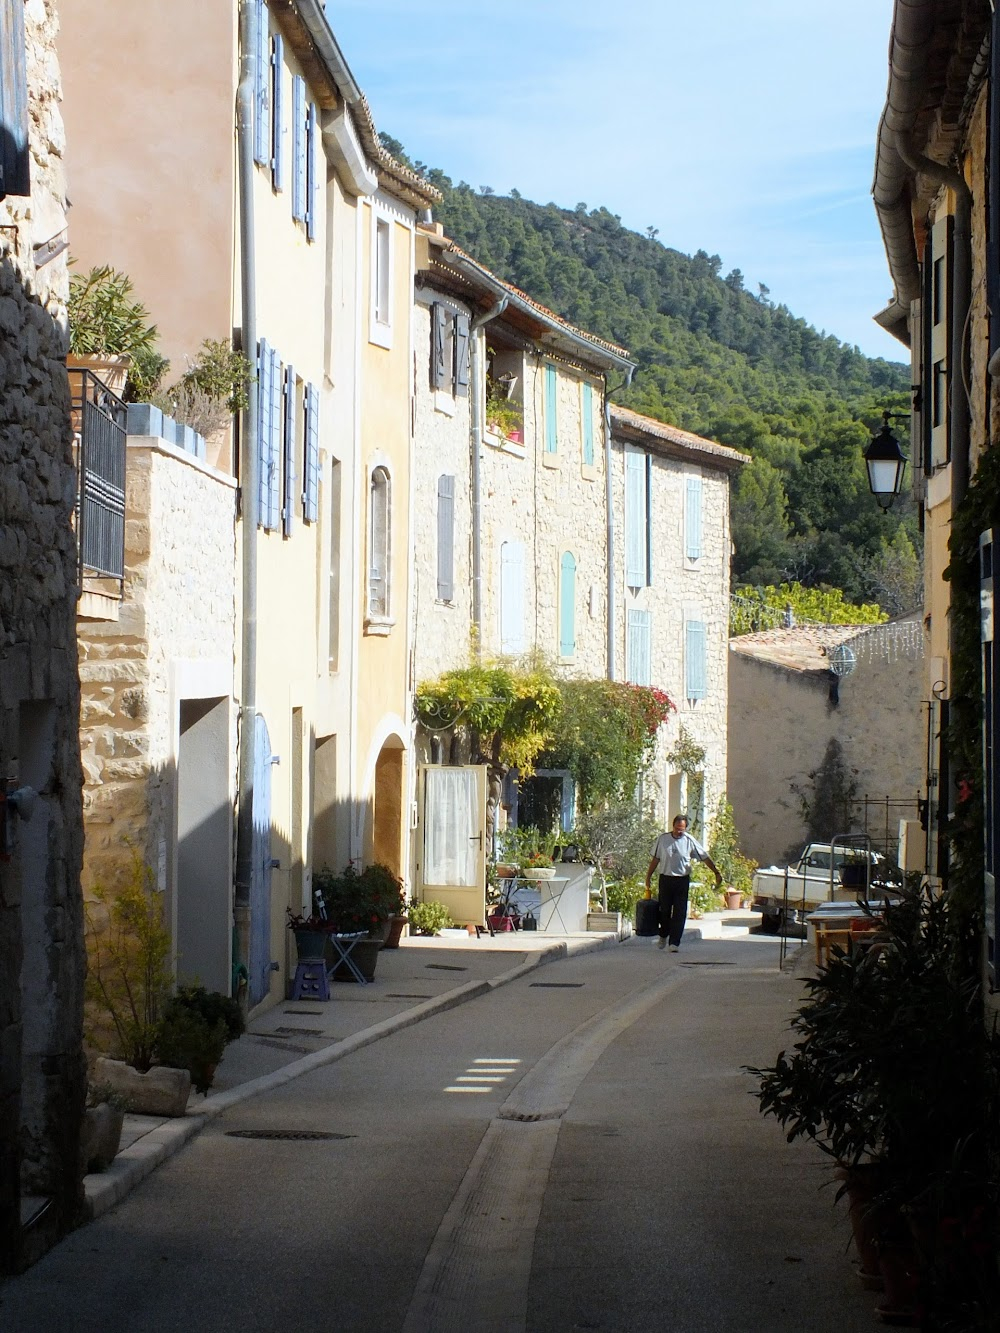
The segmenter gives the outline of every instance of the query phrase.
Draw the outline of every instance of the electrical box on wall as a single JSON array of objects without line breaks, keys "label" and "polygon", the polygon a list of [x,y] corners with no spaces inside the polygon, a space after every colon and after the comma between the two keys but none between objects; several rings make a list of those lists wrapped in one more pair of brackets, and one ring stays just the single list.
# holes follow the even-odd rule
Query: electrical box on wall
[{"label": "electrical box on wall", "polygon": [[898,839],[898,866],[905,873],[924,872],[926,863],[926,834],[919,820],[900,820]]}]

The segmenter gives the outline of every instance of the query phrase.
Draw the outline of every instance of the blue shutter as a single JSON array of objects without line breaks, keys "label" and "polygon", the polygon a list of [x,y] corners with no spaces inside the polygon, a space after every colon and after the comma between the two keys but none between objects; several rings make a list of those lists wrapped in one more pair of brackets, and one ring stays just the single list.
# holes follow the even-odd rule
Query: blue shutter
[{"label": "blue shutter", "polygon": [[651,613],[645,610],[629,609],[627,614],[626,677],[630,683],[648,686],[651,682]]},{"label": "blue shutter", "polygon": [[525,651],[524,626],[524,547],[522,543],[508,541],[501,545],[500,561],[501,565],[500,594],[500,654],[518,655]]},{"label": "blue shutter", "polygon": [[558,426],[557,413],[558,391],[557,372],[554,365],[546,365],[545,373],[545,453],[556,454],[558,447]]},{"label": "blue shutter", "polygon": [[308,107],[306,131],[307,145],[307,180],[306,223],[308,240],[315,241],[317,232],[317,203],[319,195],[319,153],[318,149],[319,131],[316,107],[311,101]]},{"label": "blue shutter", "polygon": [[453,475],[442,474],[438,479],[437,500],[437,599],[450,602],[454,595],[454,501],[455,479]]},{"label": "blue shutter", "polygon": [[269,509],[271,420],[272,403],[271,382],[272,350],[262,337],[259,344],[257,372],[258,380],[258,432],[257,449],[258,471],[257,520],[259,525],[268,526]]},{"label": "blue shutter", "polygon": [[305,220],[306,194],[306,161],[305,80],[300,76],[294,76],[293,81],[293,99],[292,110],[293,132],[293,188],[292,211],[294,219],[301,221]]},{"label": "blue shutter", "polygon": [[284,124],[283,79],[284,60],[283,51],[283,39],[279,33],[275,33],[272,38],[271,64],[272,84],[272,104],[271,127],[272,150],[271,159],[272,187],[277,191],[282,191],[284,187]]},{"label": "blue shutter", "polygon": [[317,389],[311,384],[307,384],[305,392],[305,469],[303,500],[303,514],[305,521],[316,522],[318,517],[319,465],[319,395]]},{"label": "blue shutter", "polygon": [[297,441],[296,382],[294,368],[290,365],[285,369],[284,382],[284,489],[282,515],[282,527],[284,535],[289,538],[292,534],[294,521]]},{"label": "blue shutter", "polygon": [[583,463],[587,466],[593,466],[595,461],[594,454],[593,405],[593,395],[592,386],[588,383],[584,383],[582,393],[583,437]]},{"label": "blue shutter", "polygon": [[269,462],[266,529],[278,530],[280,519],[281,465],[282,415],[282,379],[280,358],[276,349],[270,348],[271,361],[270,376],[271,404],[268,458]]},{"label": "blue shutter", "polygon": [[28,109],[24,20],[24,0],[0,0],[0,196],[30,196],[30,159],[28,135]]},{"label": "blue shutter", "polygon": [[629,588],[638,588],[646,585],[647,546],[645,512],[645,475],[644,454],[631,449],[625,449],[625,515],[626,581]]},{"label": "blue shutter", "polygon": [[686,485],[686,512],[685,516],[686,534],[686,555],[689,560],[699,559],[702,552],[702,481],[700,477],[688,477]]},{"label": "blue shutter", "polygon": [[268,129],[268,13],[263,0],[255,0],[255,24],[256,32],[254,56],[254,159],[258,164],[267,166],[270,158]]},{"label": "blue shutter", "polygon": [[561,558],[560,572],[559,623],[559,657],[574,657],[576,650],[575,627],[576,575],[577,562],[571,552],[564,552]]},{"label": "blue shutter", "polygon": [[687,621],[685,627],[685,661],[686,697],[690,700],[697,700],[706,697],[707,688],[705,628],[703,622]]},{"label": "blue shutter", "polygon": [[651,453],[646,453],[645,458],[644,515],[645,537],[645,582],[647,586],[652,586],[653,554],[652,484],[653,480],[653,461]]}]

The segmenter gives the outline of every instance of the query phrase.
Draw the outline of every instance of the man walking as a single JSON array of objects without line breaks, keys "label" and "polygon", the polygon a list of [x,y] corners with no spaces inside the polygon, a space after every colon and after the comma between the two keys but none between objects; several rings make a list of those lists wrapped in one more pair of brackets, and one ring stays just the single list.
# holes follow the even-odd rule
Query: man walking
[{"label": "man walking", "polygon": [[646,874],[646,888],[650,889],[652,875],[658,868],[658,949],[666,948],[668,937],[671,952],[678,951],[687,916],[691,859],[704,862],[715,875],[718,887],[723,883],[721,874],[709,855],[696,839],[687,833],[687,818],[680,814],[674,817],[671,832],[659,836],[653,849],[652,858]]}]

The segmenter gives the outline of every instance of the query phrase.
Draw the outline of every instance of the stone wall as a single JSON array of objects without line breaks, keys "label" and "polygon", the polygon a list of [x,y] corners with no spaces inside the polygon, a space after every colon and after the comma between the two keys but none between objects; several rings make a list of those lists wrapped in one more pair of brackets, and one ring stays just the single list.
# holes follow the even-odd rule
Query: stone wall
[{"label": "stone wall", "polygon": [[[81,1045],[84,963],[79,875],[82,838],[75,642],[76,545],[72,525],[75,481],[68,382],[65,369],[67,273],[64,253],[37,268],[35,250],[59,235],[66,222],[55,5],[30,0],[24,5],[32,196],[0,202],[0,725],[0,776],[7,791],[26,784],[40,794],[30,821],[6,820],[16,840],[0,860],[0,1191],[0,1268],[27,1262],[76,1220],[81,1198],[78,1147],[86,1081]],[[37,1226],[20,1230],[21,1195],[39,1195],[53,1202]]]},{"label": "stone wall", "polygon": [[86,837],[83,878],[85,891],[100,883],[113,887],[127,876],[133,847],[153,870],[160,888],[164,888],[175,835],[173,802],[178,700],[172,675],[175,663],[229,663],[228,694],[232,694],[236,627],[235,568],[235,488],[233,480],[175,446],[149,437],[129,437],[127,464],[125,589],[118,621],[83,624],[80,628],[81,729]]}]

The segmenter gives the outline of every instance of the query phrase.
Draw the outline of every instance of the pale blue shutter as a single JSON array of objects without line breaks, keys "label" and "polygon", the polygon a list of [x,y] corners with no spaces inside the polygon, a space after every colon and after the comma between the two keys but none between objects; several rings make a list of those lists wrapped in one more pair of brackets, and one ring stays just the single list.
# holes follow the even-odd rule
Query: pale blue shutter
[{"label": "pale blue shutter", "polygon": [[273,531],[278,529],[280,520],[281,466],[282,413],[282,379],[280,358],[276,349],[270,348],[271,361],[270,378],[271,400],[270,433],[268,454],[269,460],[269,468],[266,528]]},{"label": "pale blue shutter", "polygon": [[559,628],[559,657],[574,657],[576,650],[575,627],[576,573],[577,563],[571,552],[564,552],[561,558],[560,569]]},{"label": "pale blue shutter", "polygon": [[707,691],[705,626],[702,622],[688,621],[685,626],[685,660],[686,696],[690,701],[705,698]]},{"label": "pale blue shutter", "polygon": [[301,221],[305,220],[306,171],[305,114],[305,80],[300,76],[294,76],[293,81],[293,94],[292,115],[293,125],[292,212],[295,219]]},{"label": "pale blue shutter", "polygon": [[626,581],[629,588],[639,588],[646,584],[646,566],[645,477],[644,454],[626,448],[625,457],[625,519]]},{"label": "pale blue shutter", "polygon": [[272,349],[262,337],[259,344],[257,372],[258,378],[258,438],[257,442],[258,474],[257,522],[267,528],[269,511],[271,428],[272,397],[271,386]]},{"label": "pale blue shutter", "polygon": [[688,477],[686,485],[686,557],[691,560],[699,559],[702,552],[702,481],[700,477]]},{"label": "pale blue shutter", "polygon": [[524,548],[521,542],[504,542],[501,547],[500,626],[500,650],[502,654],[517,655],[525,651],[524,627]]},{"label": "pale blue shutter", "polygon": [[555,366],[547,365],[545,369],[545,453],[556,454],[558,447],[558,421],[557,417],[558,389],[557,372]]},{"label": "pale blue shutter", "polygon": [[648,686],[651,682],[651,613],[645,610],[629,609],[627,614],[626,675],[630,683]]},{"label": "pale blue shutter", "polygon": [[455,476],[443,474],[439,477],[437,493],[437,599],[450,602],[454,594],[454,502]]},{"label": "pale blue shutter", "polygon": [[272,185],[275,191],[282,191],[284,187],[284,126],[283,73],[284,67],[283,40],[280,34],[275,33],[272,39],[271,63],[272,67],[272,113],[271,117],[272,151],[271,161]]},{"label": "pale blue shutter", "polygon": [[317,389],[311,384],[307,384],[305,392],[305,455],[303,505],[303,517],[308,522],[315,522],[318,518],[319,463],[319,395]]},{"label": "pale blue shutter", "polygon": [[593,394],[592,386],[588,383],[584,383],[582,393],[583,435],[583,463],[587,466],[594,466]]},{"label": "pale blue shutter", "polygon": [[30,196],[30,158],[28,136],[28,109],[24,20],[24,0],[0,0],[0,196]]},{"label": "pale blue shutter", "polygon": [[454,321],[454,385],[456,396],[468,396],[469,375],[470,321],[468,315],[457,314]]},{"label": "pale blue shutter", "polygon": [[653,527],[652,504],[653,468],[652,454],[646,453],[645,460],[644,518],[645,532],[645,581],[647,586],[652,586],[653,554]]},{"label": "pale blue shutter", "polygon": [[258,164],[266,166],[270,158],[270,149],[268,114],[268,13],[263,0],[255,0],[255,25],[256,31],[254,57],[254,159]]},{"label": "pale blue shutter", "polygon": [[311,242],[316,239],[318,221],[317,214],[319,191],[319,152],[318,147],[319,133],[316,106],[311,101],[308,107],[306,131],[307,147],[307,186],[306,217],[307,237]]},{"label": "pale blue shutter", "polygon": [[445,354],[447,322],[451,315],[441,303],[434,303],[431,308],[431,385],[434,390],[444,390],[447,385],[447,368],[445,364]]},{"label": "pale blue shutter", "polygon": [[292,534],[294,521],[297,441],[296,382],[294,368],[290,365],[285,369],[284,382],[284,486],[282,516],[282,527],[284,535],[289,538]]}]

